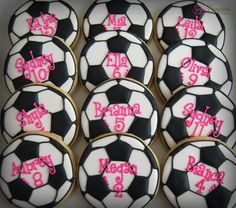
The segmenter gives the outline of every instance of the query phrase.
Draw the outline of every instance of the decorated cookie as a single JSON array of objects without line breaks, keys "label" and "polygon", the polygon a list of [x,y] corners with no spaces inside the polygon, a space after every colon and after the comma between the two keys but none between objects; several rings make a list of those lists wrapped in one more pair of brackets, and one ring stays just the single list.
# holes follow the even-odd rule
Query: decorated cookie
[{"label": "decorated cookie", "polygon": [[80,75],[82,82],[90,92],[95,86],[108,79],[115,78],[121,78],[125,77],[132,78],[143,83],[145,85],[149,84],[152,76],[153,68],[153,58],[148,48],[145,43],[135,36],[127,32],[121,31],[109,31],[98,35],[88,40],[82,51],[80,59]]},{"label": "decorated cookie", "polygon": [[56,135],[37,133],[20,135],[19,137],[7,146],[0,156],[0,182],[1,190],[9,201],[10,202],[18,207],[26,208],[27,207],[53,207],[65,200],[65,199],[71,192],[74,186],[75,180],[75,163],[73,155],[70,149],[55,136]]},{"label": "decorated cookie", "polygon": [[157,74],[157,78],[156,82],[163,96],[168,100],[175,92],[184,87],[188,87],[198,85],[202,85],[212,87],[223,92],[228,95],[230,93],[232,86],[232,75],[231,70],[229,64],[227,60],[221,51],[212,45],[207,43],[204,41],[196,39],[187,39],[180,42],[170,47],[165,51],[160,60],[158,69]]},{"label": "decorated cookie", "polygon": [[223,22],[219,14],[214,11],[206,5],[197,1],[189,0],[187,1],[182,1],[175,3],[171,4],[164,9],[160,14],[157,20],[157,39],[163,49],[165,49],[181,40],[189,38],[201,39],[215,46],[220,49],[223,47],[225,39],[225,27]]},{"label": "decorated cookie", "polygon": [[77,66],[75,57],[73,53],[68,46],[65,45],[62,41],[55,37],[44,36],[40,35],[36,35],[34,36],[30,36],[19,41],[13,46],[9,52],[5,63],[4,76],[7,86],[11,93],[12,93],[19,88],[27,84],[34,83],[48,83],[53,84],[59,87],[66,92],[69,93],[72,91],[76,84],[77,80]]},{"label": "decorated cookie", "polygon": [[156,100],[150,90],[140,83],[127,79],[113,79],[104,82],[92,91],[87,98],[82,108],[81,119],[81,123],[85,139],[88,141],[92,141],[96,137],[102,134],[113,132],[121,133],[126,132],[134,134],[144,140],[146,144],[150,144],[153,140],[157,131],[158,119],[158,112]]},{"label": "decorated cookie", "polygon": [[162,177],[162,182],[163,190],[167,198],[175,208],[188,208],[192,207],[201,208],[232,208],[236,206],[236,182],[235,178],[236,174],[236,155],[222,142],[208,138],[203,138],[190,139],[186,140],[175,148],[169,153],[164,165]]},{"label": "decorated cookie", "polygon": [[140,139],[131,135],[123,134],[110,134],[101,137],[88,145],[83,153],[79,162],[79,173],[78,177],[80,189],[82,194],[93,207],[97,208],[101,207],[108,208],[116,208],[120,207],[129,208],[139,208],[143,207],[153,199],[159,188],[159,183],[160,171],[158,162],[154,154],[149,147],[144,144]]},{"label": "decorated cookie", "polygon": [[70,5],[63,1],[53,0],[30,0],[17,9],[10,20],[8,31],[9,29],[9,35],[12,43],[16,43],[18,40],[30,35],[39,35],[56,36],[60,38],[65,41],[68,46],[74,46],[79,34],[79,25],[77,16],[74,10]]},{"label": "decorated cookie", "polygon": [[64,142],[69,146],[76,138],[79,126],[78,125],[77,110],[75,104],[70,96],[61,91],[57,88],[49,85],[41,84],[32,84],[21,88],[12,95],[8,100],[2,110],[1,115],[1,130],[4,137],[7,142],[9,142],[15,137],[25,132],[36,131],[44,131],[54,133],[60,136]]},{"label": "decorated cookie", "polygon": [[172,97],[168,100],[164,108],[161,121],[161,131],[164,138],[168,146],[171,148],[177,143],[186,138],[191,137],[208,136],[213,137],[227,143],[228,147],[235,147],[236,141],[236,111],[235,106],[231,100],[227,96],[221,92],[209,87],[205,87],[195,86],[196,87],[185,88],[178,92]]},{"label": "decorated cookie", "polygon": [[143,3],[138,0],[121,0],[117,1],[109,0],[97,0],[90,6],[86,14],[85,13],[83,24],[84,34],[86,38],[90,38],[96,36],[96,35],[106,31],[117,30],[121,30],[126,31],[132,33],[136,35],[144,41],[146,42],[150,40],[152,34],[153,26],[153,20],[151,15],[148,9]]}]

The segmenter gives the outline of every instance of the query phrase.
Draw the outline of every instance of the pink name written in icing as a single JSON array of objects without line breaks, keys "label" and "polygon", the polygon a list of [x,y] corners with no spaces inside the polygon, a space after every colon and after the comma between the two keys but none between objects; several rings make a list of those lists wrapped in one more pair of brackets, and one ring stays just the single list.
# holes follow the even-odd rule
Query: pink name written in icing
[{"label": "pink name written in icing", "polygon": [[22,111],[17,114],[16,119],[19,123],[20,121],[20,126],[25,127],[25,126],[34,124],[36,128],[42,131],[44,131],[45,127],[44,127],[42,122],[41,119],[46,115],[50,113],[45,109],[45,108],[44,104],[39,104],[38,106],[35,102],[33,105],[34,105],[36,109],[32,112],[28,113],[23,109]]},{"label": "pink name written in icing", "polygon": [[[138,169],[137,165],[129,163],[130,162],[125,162],[122,164],[117,165],[116,163],[112,163],[108,158],[101,158],[100,160],[99,158],[100,166],[99,173],[102,174],[104,173],[109,174],[116,175],[118,172],[119,176],[116,176],[115,181],[116,179],[116,183],[113,187],[113,190],[116,192],[115,197],[122,198],[123,196],[122,191],[124,190],[124,186],[123,184],[125,175],[137,175],[138,173]],[[109,184],[108,177],[104,176],[104,180],[105,180],[107,184]]]},{"label": "pink name written in icing", "polygon": [[219,184],[223,184],[225,176],[226,175],[224,171],[214,172],[204,164],[200,163],[201,164],[196,164],[196,158],[193,156],[189,156],[189,159],[188,164],[185,170],[197,176],[199,176],[203,178],[203,179],[196,183],[195,186],[196,187],[198,188],[197,193],[202,194],[205,189],[205,183],[208,182],[218,182],[212,186],[208,191],[209,192],[213,191]]},{"label": "pink name written in icing", "polygon": [[196,16],[195,20],[184,19],[182,16],[179,16],[178,19],[178,24],[176,29],[179,34],[180,34],[180,28],[183,28],[185,32],[183,39],[189,38],[193,38],[197,36],[198,31],[204,31],[203,22],[203,21],[198,19],[198,16]]},{"label": "pink name written in icing", "polygon": [[[125,77],[128,73],[130,69],[130,67],[128,63],[128,59],[126,55],[121,53],[108,53],[107,58],[107,66],[110,67],[114,67],[113,74],[113,78],[120,78]],[[121,69],[122,68],[126,69],[124,74],[122,74]]]},{"label": "pink name written in icing", "polygon": [[50,71],[55,69],[55,67],[54,58],[52,53],[47,55],[43,55],[39,57],[35,58],[32,51],[29,52],[32,59],[32,60],[27,62],[22,58],[18,58],[16,61],[15,66],[17,69],[19,73],[24,72],[24,75],[25,79],[34,79],[36,83],[42,82],[48,79]]},{"label": "pink name written in icing", "polygon": [[122,30],[122,28],[127,26],[127,17],[124,15],[109,14],[108,19],[108,23],[104,25],[105,29],[108,30]]},{"label": "pink name written in icing", "polygon": [[30,31],[34,33],[51,36],[54,36],[57,30],[58,24],[58,22],[56,18],[55,14],[44,14],[41,12],[40,11],[40,16],[36,18],[30,18],[26,19],[27,22],[29,26]]},{"label": "pink name written in icing", "polygon": [[[221,129],[224,122],[223,120],[218,120],[216,116],[212,116],[208,114],[207,113],[207,112],[210,107],[208,106],[207,105],[204,112],[202,112],[197,110],[193,110],[195,109],[195,107],[194,103],[189,103],[184,106],[184,111],[181,113],[186,117],[190,116],[189,117],[186,121],[185,123],[187,127],[192,127],[195,123],[195,127],[193,132],[191,136],[208,136],[213,135],[214,137],[218,137],[220,134]],[[208,125],[213,125],[215,129],[216,130],[210,130],[207,135],[202,135],[202,133],[205,127],[210,126]],[[196,132],[199,131],[198,133]]]},{"label": "pink name written in icing", "polygon": [[[32,175],[33,181],[34,181],[34,185],[37,187],[44,185],[44,182],[42,177],[42,173],[40,172],[39,167],[44,168],[48,168],[51,175],[54,175],[56,172],[56,170],[50,154],[46,156],[42,156],[38,158],[37,158],[30,162],[28,161],[26,161],[20,165],[16,165],[16,163],[14,162],[12,162],[12,174],[13,178],[15,176],[21,175],[21,177],[24,175]],[[26,178],[22,178],[22,179],[25,183],[29,184],[29,182]]]},{"label": "pink name written in icing", "polygon": [[[186,69],[188,69],[188,73],[189,72],[191,73],[189,77],[189,79],[188,86],[192,86],[195,85],[198,80],[199,76],[210,78],[210,74],[212,71],[212,67],[210,67],[202,65],[195,60],[190,57],[185,57],[181,62],[181,66]],[[182,79],[184,79],[183,75],[182,74]]]}]

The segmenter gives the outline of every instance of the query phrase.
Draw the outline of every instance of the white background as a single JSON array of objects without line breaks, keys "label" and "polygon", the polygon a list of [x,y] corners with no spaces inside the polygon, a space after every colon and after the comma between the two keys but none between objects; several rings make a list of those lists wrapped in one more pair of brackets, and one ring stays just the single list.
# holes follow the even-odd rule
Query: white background
[{"label": "white background", "polygon": [[[234,78],[236,81],[236,74],[235,70],[236,62],[236,49],[235,42],[236,34],[235,30],[236,8],[235,0],[200,0],[207,4],[214,7],[220,14],[226,27],[226,40],[223,51],[229,61]],[[3,68],[6,57],[11,45],[8,35],[8,24],[11,16],[18,7],[26,1],[20,0],[0,0],[0,30],[1,34],[0,39],[0,111],[10,95],[5,85],[3,77]],[[87,208],[91,207],[81,195],[76,183],[76,186],[72,194],[60,207],[69,208],[79,208],[77,207]],[[155,22],[159,14],[167,5],[177,1],[171,0],[143,0],[143,1],[152,13],[154,21]],[[79,18],[81,24],[84,15],[89,6],[94,0],[64,0],[67,2],[74,8]],[[155,141],[151,146],[161,165],[166,155],[168,150],[161,138],[160,135],[157,135]],[[88,93],[82,85],[78,84],[74,94],[72,95],[80,111],[80,109]],[[163,195],[161,188],[156,197],[147,207],[152,208],[156,207],[167,208],[172,207]],[[76,157],[77,162],[86,144],[80,131],[77,141],[73,144],[72,149]],[[151,50],[155,61],[156,67],[161,54],[153,38],[149,44]],[[80,53],[85,42],[82,31],[81,33],[79,42],[74,51],[77,58],[79,58]],[[152,86],[152,90],[155,95],[158,102],[159,110],[161,113],[164,102],[158,94],[153,84]],[[0,207],[9,208],[13,208],[12,204],[11,206],[0,191]],[[230,97],[236,104],[236,88],[234,85]],[[0,134],[0,151],[7,145]]]}]

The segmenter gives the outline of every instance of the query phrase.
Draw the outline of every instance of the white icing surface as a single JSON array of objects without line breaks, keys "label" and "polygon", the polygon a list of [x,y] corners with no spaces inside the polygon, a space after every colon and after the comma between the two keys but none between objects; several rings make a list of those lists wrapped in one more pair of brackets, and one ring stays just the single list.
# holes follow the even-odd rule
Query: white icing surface
[{"label": "white icing surface", "polygon": [[12,79],[12,80],[17,78],[21,76],[22,76],[23,72],[24,71],[20,72],[19,72],[17,68],[14,66],[16,66],[16,62],[18,59],[22,59],[22,56],[18,53],[12,56],[11,57],[9,60],[9,61],[7,65],[6,71],[10,79]]},{"label": "white icing surface", "polygon": [[83,24],[83,29],[85,37],[88,37],[90,28],[89,23],[87,18],[85,18]]},{"label": "white icing surface", "polygon": [[65,59],[68,71],[68,75],[71,76],[75,75],[76,73],[76,64],[74,59],[71,53],[72,52],[67,52],[65,55]]},{"label": "white icing surface", "polygon": [[177,208],[178,207],[175,195],[174,194],[169,188],[168,186],[164,185],[163,188],[163,190],[166,196],[173,206]]},{"label": "white icing surface", "polygon": [[215,142],[211,141],[198,141],[190,143],[193,145],[201,148],[202,147],[210,147],[215,146]]},{"label": "white icing surface", "polygon": [[234,152],[228,151],[230,150],[223,145],[221,144],[218,146],[219,148],[226,158],[232,161],[235,161],[236,163],[236,156],[232,153]]},{"label": "white icing surface", "polygon": [[236,146],[235,145],[236,131],[234,131],[232,135],[231,133],[231,135],[228,139],[226,143],[227,143],[228,147],[229,146],[235,147],[234,148],[233,147],[234,151]]},{"label": "white icing surface", "polygon": [[143,26],[145,23],[147,19],[147,15],[145,11],[141,5],[130,5],[129,9],[127,10],[126,14],[129,18],[133,24]]},{"label": "white icing surface", "polygon": [[68,117],[69,116],[71,121],[74,122],[76,121],[76,114],[74,108],[69,100],[70,99],[65,98],[64,100],[65,104],[65,109],[68,113]]},{"label": "white icing surface", "polygon": [[15,141],[10,144],[12,145],[10,145],[5,149],[3,153],[2,153],[4,157],[8,154],[11,153],[21,144],[22,140],[18,139],[16,140]]},{"label": "white icing surface", "polygon": [[218,48],[222,48],[224,44],[225,38],[225,32],[223,31],[222,30],[219,36],[218,35],[217,46]]},{"label": "white icing surface", "polygon": [[162,93],[165,98],[166,99],[170,98],[172,94],[171,93],[171,92],[167,86],[166,85],[164,81],[160,81],[159,86],[160,89]]},{"label": "white icing surface", "polygon": [[46,86],[34,85],[29,85],[31,86],[27,86],[22,89],[22,91],[27,92],[39,92],[44,90],[48,88]]},{"label": "white icing surface", "polygon": [[160,80],[163,76],[166,69],[167,63],[167,55],[165,54],[163,54],[160,59],[158,67],[157,75]]},{"label": "white icing surface", "polygon": [[80,71],[82,80],[86,80],[87,79],[88,71],[88,64],[85,57],[84,56],[80,58],[80,68],[81,70]]},{"label": "white icing surface", "polygon": [[15,92],[12,96],[11,96],[7,102],[4,107],[4,110],[6,110],[12,106],[15,102],[19,96],[20,95],[20,91]]},{"label": "white icing surface", "polygon": [[162,22],[162,19],[160,18],[158,18],[157,23],[157,37],[160,38],[162,37],[164,29]]},{"label": "white icing surface", "polygon": [[130,204],[131,204],[133,200],[129,194],[127,193],[121,193],[123,194],[122,198],[116,197],[114,197],[115,193],[111,193],[107,195],[103,200],[103,201],[106,206],[107,207],[128,208]]},{"label": "white icing surface", "polygon": [[203,41],[198,39],[185,39],[181,41],[183,42],[182,43],[186,45],[193,46],[191,47],[198,46],[204,46],[207,44]]},{"label": "white icing surface", "polygon": [[166,142],[170,149],[171,148],[176,144],[176,143],[170,134],[166,131],[165,131],[162,133],[164,138]]},{"label": "white icing surface", "polygon": [[118,32],[116,31],[107,31],[105,32],[104,32],[95,36],[94,39],[94,40],[98,41],[102,41],[107,40],[118,35]]},{"label": "white icing surface", "polygon": [[148,62],[145,68],[144,80],[143,83],[144,85],[148,85],[148,84],[150,81],[153,73],[154,65],[153,61],[148,61]]},{"label": "white icing surface", "polygon": [[63,164],[67,179],[70,180],[73,178],[73,172],[71,160],[69,155],[68,153],[64,155],[64,164]]},{"label": "white icing surface", "polygon": [[227,61],[226,58],[222,52],[214,46],[210,44],[206,46],[208,46],[208,47],[214,55],[220,59],[225,62]]},{"label": "white icing surface", "polygon": [[144,207],[150,200],[150,197],[146,195],[138,199],[132,204],[130,208]]},{"label": "white icing surface", "polygon": [[209,95],[213,93],[213,89],[209,87],[190,87],[192,88],[188,88],[187,91],[189,93],[191,93],[195,95]]},{"label": "white icing surface", "polygon": [[215,58],[211,63],[209,66],[210,67],[212,67],[212,73],[211,71],[210,76],[211,80],[218,84],[222,85],[223,83],[227,81],[228,77],[228,75],[226,67],[224,63],[225,62],[223,62],[217,58]]},{"label": "white icing surface", "polygon": [[122,31],[120,31],[120,35],[128,40],[129,40],[134,43],[140,44],[143,42],[141,40],[134,35],[130,33]]},{"label": "white icing surface", "polygon": [[30,41],[38,42],[42,43],[47,42],[52,40],[52,37],[44,36],[40,36],[36,35],[34,36],[29,36],[28,39]]},{"label": "white icing surface", "polygon": [[151,118],[151,135],[154,135],[157,130],[158,120],[158,115],[157,111],[154,111],[154,112]]},{"label": "white icing surface", "polygon": [[12,55],[19,52],[25,45],[28,41],[27,38],[25,38],[19,41],[13,45],[9,52],[9,55]]},{"label": "white icing surface", "polygon": [[33,206],[28,203],[27,202],[15,199],[14,200],[13,198],[12,203],[20,207],[29,208],[34,208],[34,206]]},{"label": "white icing surface", "polygon": [[54,63],[55,62],[59,62],[64,60],[64,53],[58,46],[51,42],[46,42],[48,43],[43,44],[43,46],[42,50],[43,54],[51,54],[53,50]]},{"label": "white icing surface", "polygon": [[27,13],[25,12],[21,14],[15,19],[15,21],[13,27],[13,31],[14,31],[16,35],[21,36],[22,36],[28,33],[29,31],[30,33],[30,27],[29,29],[28,22],[24,20],[33,18]]},{"label": "white icing surface", "polygon": [[74,123],[70,128],[70,129],[67,133],[63,139],[63,141],[67,144],[71,144],[72,140],[72,138],[74,138],[76,131],[76,126]]},{"label": "white icing surface", "polygon": [[86,55],[89,65],[98,65],[102,64],[103,61],[107,55],[108,51],[109,53],[108,47],[106,42],[96,42],[92,45],[91,45],[87,52],[87,55]]},{"label": "white icing surface", "polygon": [[123,86],[131,90],[139,91],[140,92],[144,92],[145,90],[145,88],[141,85],[137,83],[127,80],[121,80],[119,84],[122,86]]},{"label": "white icing surface", "polygon": [[89,128],[89,122],[87,117],[84,111],[82,111],[81,116],[81,122],[82,120],[81,124],[83,131],[84,134],[86,138],[89,138],[90,137]]},{"label": "white icing surface", "polygon": [[11,108],[5,112],[4,117],[5,117],[3,122],[4,122],[5,131],[13,138],[15,135],[21,131],[21,127],[19,122],[15,119],[17,115],[20,112],[15,108],[13,107]]},{"label": "white icing surface", "polygon": [[235,206],[236,202],[236,192],[235,190],[231,196],[231,198],[229,202],[228,207],[232,207]]},{"label": "white icing surface", "polygon": [[118,82],[116,80],[113,80],[106,82],[103,84],[102,84],[94,90],[94,93],[106,92],[107,90],[116,85],[117,85]]},{"label": "white icing surface", "polygon": [[18,15],[28,9],[33,3],[34,2],[30,1],[26,3],[18,9],[15,13],[15,15]]},{"label": "white icing surface", "polygon": [[182,10],[181,8],[174,7],[170,8],[163,16],[163,19],[164,27],[172,27],[176,25],[177,25],[178,21],[178,19],[181,15],[182,18],[183,15]]},{"label": "white icing surface", "polygon": [[172,165],[173,157],[171,156],[169,156],[167,160],[166,159],[165,163],[163,167],[162,178],[162,183],[165,184],[166,184],[170,174],[172,170]]},{"label": "white icing surface", "polygon": [[105,208],[103,204],[98,200],[94,198],[94,197],[87,193],[86,192],[85,197],[91,204],[92,205],[97,208]]},{"label": "white icing surface", "polygon": [[230,99],[222,93],[218,91],[215,92],[215,96],[216,96],[218,100],[221,104],[222,105],[228,109],[232,111],[235,107],[234,106],[234,105]]},{"label": "white icing surface", "polygon": [[78,176],[79,184],[81,191],[85,192],[86,191],[87,181],[87,176],[83,168],[83,167],[80,166],[79,169],[78,173],[79,177]]},{"label": "white icing surface", "polygon": [[52,2],[49,6],[49,13],[51,14],[55,14],[56,18],[60,20],[68,18],[69,16],[70,11],[69,8],[65,6],[65,5],[60,2]]},{"label": "white icing surface", "polygon": [[116,135],[111,135],[109,136],[102,138],[104,139],[100,139],[98,140],[93,142],[92,145],[93,148],[100,147],[104,147],[114,142],[118,139]]},{"label": "white icing surface", "polygon": [[31,141],[36,143],[49,142],[49,138],[45,137],[47,136],[37,135],[28,135],[24,137],[24,141]]},{"label": "white icing surface", "polygon": [[144,30],[145,34],[144,37],[145,39],[149,39],[151,37],[153,28],[153,22],[150,18],[146,23]]},{"label": "white icing surface", "polygon": [[232,88],[232,82],[230,81],[228,81],[219,89],[226,94],[229,94]]},{"label": "white icing surface", "polygon": [[120,140],[125,142],[131,146],[136,149],[143,150],[145,149],[145,146],[140,142],[136,139],[133,138],[133,137],[126,135],[128,136],[122,136],[121,135]]},{"label": "white icing surface", "polygon": [[159,175],[158,171],[155,169],[153,169],[149,179],[148,192],[148,194],[152,194],[151,195],[155,193],[157,186]]},{"label": "white icing surface", "polygon": [[204,13],[201,19],[203,21],[203,25],[206,33],[208,33],[216,36],[219,35],[219,34],[222,29],[222,28],[218,19],[216,15],[211,13]]},{"label": "white icing surface", "polygon": [[127,52],[127,54],[131,63],[134,67],[138,67],[143,68],[147,63],[147,59],[146,54],[145,54],[143,49],[140,45],[134,44],[130,44],[129,48]]},{"label": "white icing surface", "polygon": [[[108,11],[106,5],[104,4],[100,4],[96,5],[92,11],[89,16],[89,21],[91,25],[100,24],[103,22],[108,15]],[[97,15],[98,14],[100,15]]]},{"label": "white icing surface", "polygon": [[71,11],[71,13],[70,18],[72,22],[73,28],[75,31],[78,29],[78,25],[79,21],[78,23],[77,17],[74,11]]},{"label": "white icing surface", "polygon": [[70,190],[71,186],[71,182],[67,181],[60,187],[60,188],[57,193],[57,198],[56,196],[55,202],[57,202],[64,198],[69,190]]}]

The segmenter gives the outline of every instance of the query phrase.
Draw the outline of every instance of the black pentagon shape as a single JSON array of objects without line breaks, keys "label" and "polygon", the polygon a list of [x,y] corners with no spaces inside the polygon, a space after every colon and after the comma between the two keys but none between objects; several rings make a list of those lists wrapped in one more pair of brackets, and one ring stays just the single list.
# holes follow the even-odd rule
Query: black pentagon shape
[{"label": "black pentagon shape", "polygon": [[222,163],[224,163],[226,159],[222,152],[219,148],[218,146],[210,146],[208,147],[203,147],[199,150],[201,151],[200,161],[205,164],[209,165],[217,169],[219,168]]},{"label": "black pentagon shape", "polygon": [[90,138],[87,138],[88,139],[93,139],[98,136],[102,134],[109,133],[111,132],[107,125],[106,124],[103,120],[93,120],[95,121],[91,121],[90,120],[89,125]]},{"label": "black pentagon shape", "polygon": [[97,66],[99,65],[95,66],[89,66],[87,78],[88,79],[86,80],[82,80],[83,84],[86,84],[87,81],[90,83],[91,83],[96,86],[103,82],[104,81],[109,79],[109,78],[106,73],[102,66],[101,65]]},{"label": "black pentagon shape", "polygon": [[67,181],[66,173],[64,168],[63,165],[57,165],[59,166],[55,166],[56,174],[49,174],[48,184],[57,190],[59,190],[62,185]]},{"label": "black pentagon shape", "polygon": [[36,103],[38,106],[38,98],[37,93],[33,92],[24,92],[26,91],[22,92],[21,93],[18,97],[13,106],[19,111],[26,110],[24,111],[28,112],[32,110],[35,109],[34,103]]},{"label": "black pentagon shape", "polygon": [[130,71],[128,73],[126,77],[131,78],[132,78],[138,81],[143,82],[144,80],[145,69],[143,68],[136,67],[132,67]]},{"label": "black pentagon shape", "polygon": [[15,153],[21,161],[22,162],[37,158],[38,158],[39,154],[39,143],[29,141],[25,141],[23,140],[21,144],[16,148]]},{"label": "black pentagon shape", "polygon": [[183,18],[190,19],[196,19],[196,15],[198,18],[199,19],[201,19],[204,14],[205,14],[205,10],[198,5],[197,3],[192,3],[194,4],[190,4],[182,7],[183,17]]},{"label": "black pentagon shape", "polygon": [[132,91],[125,87],[118,84],[119,85],[116,85],[107,90],[106,94],[109,101],[109,104],[115,104],[122,103],[122,104],[126,103],[128,104]]},{"label": "black pentagon shape", "polygon": [[166,69],[164,73],[163,79],[162,79],[167,86],[172,92],[178,88],[179,87],[183,85],[183,82],[181,76],[181,72],[179,68],[178,70],[178,68],[167,65]]},{"label": "black pentagon shape", "polygon": [[211,192],[206,196],[206,200],[208,207],[220,208],[227,207],[231,197],[232,194],[233,193],[222,186],[220,184],[218,187]]},{"label": "black pentagon shape", "polygon": [[142,40],[147,41],[145,38],[145,34],[144,30],[145,30],[144,26],[137,25],[131,24],[128,30],[127,31],[127,32],[135,34],[137,36],[142,39]]},{"label": "black pentagon shape", "polygon": [[135,177],[128,189],[127,193],[131,196],[134,201],[140,198],[145,195],[147,195],[148,191],[148,187],[149,181],[147,177],[139,176],[135,176]]},{"label": "black pentagon shape", "polygon": [[189,183],[187,173],[183,171],[173,169],[170,174],[168,180],[166,184],[174,194],[177,197],[188,191],[189,191]]},{"label": "black pentagon shape", "polygon": [[127,143],[120,140],[118,140],[110,144],[106,147],[106,150],[108,154],[110,160],[113,161],[123,161],[128,162],[129,160],[130,155],[132,151],[132,147],[128,144]]},{"label": "black pentagon shape", "polygon": [[200,112],[205,112],[206,110],[206,113],[212,116],[215,116],[217,113],[222,107],[221,103],[219,101],[215,95],[213,94],[209,95],[198,95],[197,98],[195,110],[202,111]]},{"label": "black pentagon shape", "polygon": [[86,38],[88,38],[93,37],[97,35],[106,31],[105,27],[101,24],[97,24],[99,25],[91,25],[90,28],[89,33],[89,37]]},{"label": "black pentagon shape", "polygon": [[33,83],[32,82],[32,81],[28,79],[25,78],[23,74],[22,76],[19,77],[14,79],[15,80],[12,80],[13,85],[16,90],[20,88],[25,85]]},{"label": "black pentagon shape", "polygon": [[65,62],[57,62],[59,63],[55,63],[55,69],[50,71],[49,78],[50,81],[57,86],[61,86],[69,79],[68,70],[67,66]]},{"label": "black pentagon shape", "polygon": [[65,19],[61,20],[58,20],[58,28],[55,34],[55,36],[57,36],[65,40],[70,36],[73,31],[73,27],[72,23],[70,19]]},{"label": "black pentagon shape", "polygon": [[181,40],[181,38],[180,38],[178,33],[175,27],[165,27],[163,33],[161,40],[162,40],[169,45],[172,45]]},{"label": "black pentagon shape", "polygon": [[215,56],[210,50],[207,46],[195,46],[197,47],[192,47],[192,58],[208,66],[209,66],[211,62],[212,62],[215,57]]},{"label": "black pentagon shape", "polygon": [[[57,134],[63,137],[64,139],[64,137],[68,132],[73,123],[72,123],[70,118],[65,110],[62,110],[62,111],[55,113],[51,114],[52,119],[51,124],[51,130],[52,132]],[[63,124],[63,129],[62,127]]]},{"label": "black pentagon shape", "polygon": [[[26,62],[29,61],[33,60],[33,58],[36,58],[42,56],[42,43],[38,42],[30,41],[29,42],[25,44],[25,46],[21,49],[20,53]],[[32,51],[32,55],[31,53]]]},{"label": "black pentagon shape", "polygon": [[34,18],[36,18],[40,16],[40,13],[47,14],[48,14],[49,8],[49,2],[35,2],[27,9],[27,13],[28,13]]},{"label": "black pentagon shape", "polygon": [[13,198],[19,200],[25,201],[29,201],[30,197],[32,193],[33,189],[20,178],[17,179],[13,181],[8,183],[8,186],[12,195]]},{"label": "black pentagon shape", "polygon": [[102,176],[103,175],[98,175],[96,176],[89,176],[88,178],[86,190],[86,193],[83,194],[89,193],[87,194],[89,194],[98,200],[101,201],[110,193],[110,190]]},{"label": "black pentagon shape", "polygon": [[118,1],[110,1],[106,3],[106,4],[108,11],[109,14],[126,14],[127,11],[130,5],[131,4],[124,0],[120,0]]},{"label": "black pentagon shape", "polygon": [[130,44],[130,41],[123,37],[119,35],[114,37],[113,37],[107,40],[107,43],[110,54],[112,51],[113,53],[117,52],[122,53],[126,53],[129,48]]},{"label": "black pentagon shape", "polygon": [[[188,135],[186,128],[185,120],[180,118],[172,117],[168,125],[166,130],[168,131],[168,132],[172,137],[176,143],[177,143],[183,139],[189,136]],[[162,129],[162,131],[165,131],[165,129]]]},{"label": "black pentagon shape", "polygon": [[218,37],[214,35],[206,33],[204,33],[201,38],[203,40],[206,42],[215,46],[217,46],[217,41]]},{"label": "black pentagon shape", "polygon": [[147,119],[139,117],[135,117],[135,119],[130,127],[128,131],[130,133],[132,133],[137,136],[145,140],[146,139],[150,137],[151,137],[151,119]]}]

